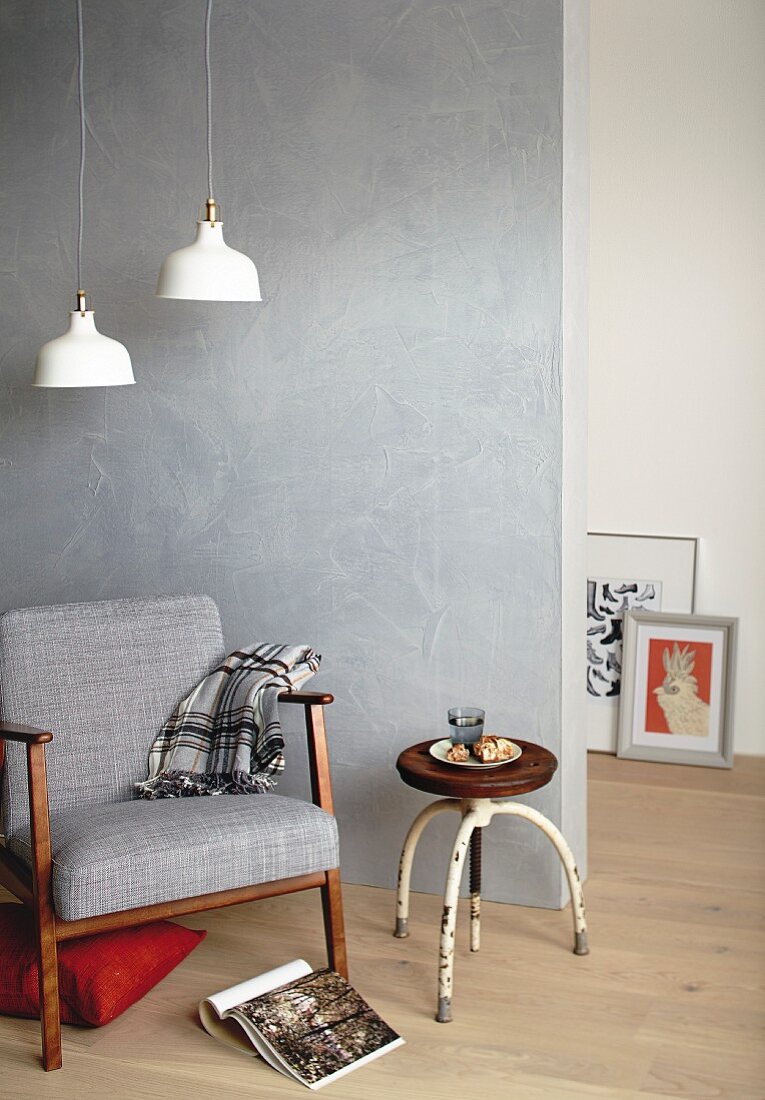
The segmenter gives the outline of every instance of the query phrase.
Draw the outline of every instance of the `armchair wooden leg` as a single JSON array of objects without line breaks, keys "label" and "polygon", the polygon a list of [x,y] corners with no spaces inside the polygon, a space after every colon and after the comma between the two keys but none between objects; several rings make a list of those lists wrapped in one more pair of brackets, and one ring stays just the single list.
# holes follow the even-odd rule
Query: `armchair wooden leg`
[{"label": "armchair wooden leg", "polygon": [[47,1071],[61,1068],[62,1062],[57,950],[52,889],[52,857],[48,807],[46,767],[43,743],[29,743],[27,747],[27,761],[32,849],[33,902],[38,953],[39,989],[43,1068]]},{"label": "armchair wooden leg", "polygon": [[334,869],[326,872],[326,882],[321,888],[324,925],[329,967],[347,979],[349,979],[345,939],[340,876],[339,869]]},{"label": "armchair wooden leg", "polygon": [[43,1066],[46,1071],[62,1068],[62,1057],[57,952],[54,923],[47,914],[37,914],[37,924],[40,1012],[42,1039],[42,1054]]}]

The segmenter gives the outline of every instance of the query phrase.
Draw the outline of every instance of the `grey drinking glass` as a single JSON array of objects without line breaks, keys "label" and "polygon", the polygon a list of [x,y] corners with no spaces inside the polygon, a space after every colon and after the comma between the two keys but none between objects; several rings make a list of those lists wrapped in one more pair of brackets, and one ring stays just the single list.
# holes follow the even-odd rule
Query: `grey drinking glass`
[{"label": "grey drinking glass", "polygon": [[480,739],[483,734],[485,711],[479,708],[465,707],[457,707],[448,710],[448,719],[450,730],[450,738],[453,743],[472,744]]}]

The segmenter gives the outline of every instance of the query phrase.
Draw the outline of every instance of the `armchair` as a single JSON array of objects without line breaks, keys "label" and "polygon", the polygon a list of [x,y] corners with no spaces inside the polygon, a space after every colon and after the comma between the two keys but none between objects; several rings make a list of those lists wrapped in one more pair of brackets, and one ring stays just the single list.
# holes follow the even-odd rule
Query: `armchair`
[{"label": "armchair", "polygon": [[34,912],[39,961],[43,1066],[48,1071],[62,1066],[56,944],[66,939],[312,888],[320,889],[329,965],[347,977],[338,852],[323,709],[334,700],[329,693],[303,692],[279,695],[280,703],[303,706],[307,734],[312,803],[271,793],[148,801],[133,798],[133,783],[144,778],[148,751],[157,732],[179,701],[225,657],[218,609],[208,596],[175,596],[11,610],[0,618],[0,773],[4,842],[0,849],[0,882]]}]

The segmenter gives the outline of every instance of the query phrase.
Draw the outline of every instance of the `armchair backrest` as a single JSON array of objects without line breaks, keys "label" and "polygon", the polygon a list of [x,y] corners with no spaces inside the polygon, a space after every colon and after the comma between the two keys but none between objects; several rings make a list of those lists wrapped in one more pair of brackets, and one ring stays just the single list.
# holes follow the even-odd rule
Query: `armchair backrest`
[{"label": "armchair backrest", "polygon": [[[0,719],[50,730],[55,738],[46,750],[50,811],[128,800],[133,796],[133,783],[146,777],[147,753],[157,733],[177,705],[225,656],[219,612],[214,602],[207,596],[183,595],[41,607],[11,611],[0,617]],[[3,831],[9,838],[28,824],[28,797],[24,746],[7,742],[2,787]]]}]

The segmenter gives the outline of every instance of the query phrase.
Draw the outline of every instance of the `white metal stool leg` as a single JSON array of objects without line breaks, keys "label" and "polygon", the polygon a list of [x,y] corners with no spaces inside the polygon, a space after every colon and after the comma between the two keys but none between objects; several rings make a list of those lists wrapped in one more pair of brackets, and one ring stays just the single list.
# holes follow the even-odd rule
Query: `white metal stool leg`
[{"label": "white metal stool leg", "polygon": [[408,928],[409,898],[412,867],[417,844],[428,822],[436,815],[446,810],[461,810],[462,804],[459,799],[444,799],[430,804],[421,811],[412,824],[405,840],[400,859],[397,890],[396,921],[394,936],[398,938],[405,938],[409,935]]},{"label": "white metal stool leg", "polygon": [[555,846],[566,873],[571,896],[575,938],[574,954],[582,956],[589,954],[584,899],[581,883],[573,855],[564,837],[554,824],[542,814],[533,808],[520,803],[500,802],[492,802],[493,813],[518,816],[530,821],[538,827]]},{"label": "white metal stool leg", "polygon": [[452,852],[446,881],[439,947],[438,974],[438,1006],[436,1018],[438,1022],[452,1022],[452,995],[456,921],[460,882],[468,848],[474,828],[485,823],[484,817],[471,803],[460,824]]}]

